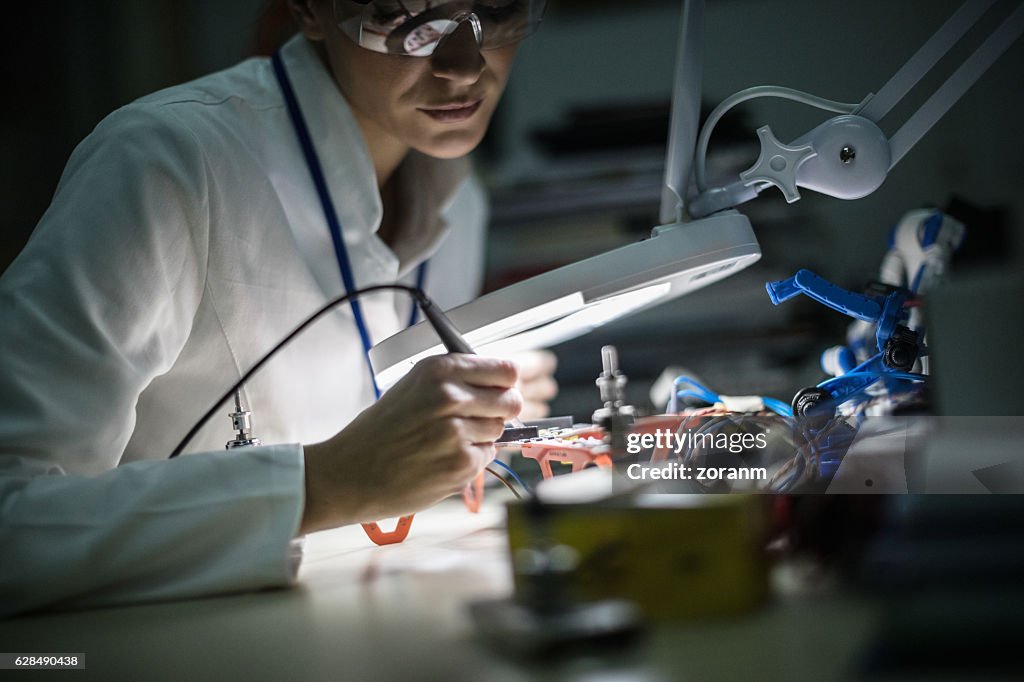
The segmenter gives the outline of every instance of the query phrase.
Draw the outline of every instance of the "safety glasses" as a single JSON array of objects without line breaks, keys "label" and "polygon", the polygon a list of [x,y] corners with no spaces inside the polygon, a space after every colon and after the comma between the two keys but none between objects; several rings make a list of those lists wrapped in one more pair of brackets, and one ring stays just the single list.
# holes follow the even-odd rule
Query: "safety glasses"
[{"label": "safety glasses", "polygon": [[335,17],[342,31],[363,48],[385,54],[423,57],[430,56],[438,46],[464,22],[470,25],[480,49],[493,49],[517,42],[531,34],[540,23],[547,0],[371,0],[367,3],[356,0],[334,0]]}]

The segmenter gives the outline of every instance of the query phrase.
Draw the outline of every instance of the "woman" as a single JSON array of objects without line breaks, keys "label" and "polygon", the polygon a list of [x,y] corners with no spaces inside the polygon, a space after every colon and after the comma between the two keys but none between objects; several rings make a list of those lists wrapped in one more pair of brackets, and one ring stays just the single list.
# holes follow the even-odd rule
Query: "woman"
[{"label": "woman", "polygon": [[[420,278],[443,307],[471,297],[479,280],[484,205],[463,157],[479,143],[503,89],[519,41],[535,27],[544,2],[288,0],[301,32],[276,54],[143,98],[107,117],[71,156],[54,198],[28,245],[0,281],[0,489],[4,507],[0,537],[6,557],[0,572],[0,610],[8,614],[47,605],[80,606],[199,595],[280,585],[295,576],[289,541],[309,531],[411,513],[461,489],[494,455],[493,441],[522,406],[515,365],[507,361],[456,355],[425,360],[377,403],[365,349],[408,323],[411,302],[389,292],[373,294],[319,322],[274,359],[242,391],[266,446],[222,452],[231,432],[223,416],[205,425],[187,447],[194,455],[171,460],[166,456],[206,409],[275,343],[327,300],[367,285]],[[550,390],[549,365],[523,390],[542,399]]]}]

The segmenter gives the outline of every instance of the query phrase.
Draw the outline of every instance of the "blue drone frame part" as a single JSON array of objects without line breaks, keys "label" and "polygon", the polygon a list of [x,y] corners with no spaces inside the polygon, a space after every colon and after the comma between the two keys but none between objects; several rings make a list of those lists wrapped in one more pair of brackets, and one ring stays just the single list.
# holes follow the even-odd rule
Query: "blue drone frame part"
[{"label": "blue drone frame part", "polygon": [[800,390],[793,399],[794,413],[814,420],[829,419],[842,404],[874,397],[867,391],[881,379],[888,393],[896,393],[904,381],[926,381],[927,375],[908,372],[917,359],[927,355],[922,334],[905,326],[909,314],[904,305],[911,293],[904,289],[895,289],[886,296],[873,296],[854,293],[837,286],[807,270],[801,270],[791,278],[765,284],[771,301],[777,305],[798,295],[803,294],[858,321],[875,324],[875,344],[879,351],[854,368],[854,352],[844,347],[828,349],[822,356],[822,367],[828,373],[837,375],[812,388]]},{"label": "blue drone frame part", "polygon": [[854,370],[852,369],[857,365],[855,351],[846,346],[834,346],[822,352],[820,360],[820,364],[823,371],[830,376],[838,376]]},{"label": "blue drone frame part", "polygon": [[801,269],[793,277],[765,284],[772,304],[777,305],[798,295],[803,294],[848,316],[870,322],[877,321],[882,311],[882,303],[878,298],[850,292],[835,285],[806,269]]},{"label": "blue drone frame part", "polygon": [[844,289],[805,269],[801,269],[792,277],[782,280],[766,283],[766,289],[773,304],[777,305],[798,295],[803,294],[831,308],[856,319],[877,324],[876,341],[879,352],[884,350],[886,343],[893,335],[899,325],[906,321],[908,314],[903,306],[910,296],[904,290],[896,290],[884,297],[859,294]]},{"label": "blue drone frame part", "polygon": [[845,374],[825,380],[816,386],[828,392],[836,406],[864,396],[867,389],[880,380],[887,382],[887,387],[891,392],[897,387],[893,382],[909,381],[922,382],[927,380],[927,375],[893,371],[884,365],[882,361],[882,353],[878,353],[867,361]]}]

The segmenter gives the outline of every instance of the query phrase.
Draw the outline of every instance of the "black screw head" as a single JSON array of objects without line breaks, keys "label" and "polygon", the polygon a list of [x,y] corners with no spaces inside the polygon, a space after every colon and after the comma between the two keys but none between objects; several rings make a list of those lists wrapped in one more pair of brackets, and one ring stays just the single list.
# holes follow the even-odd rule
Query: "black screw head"
[{"label": "black screw head", "polygon": [[897,371],[909,371],[916,361],[918,353],[917,334],[913,331],[904,327],[899,327],[891,338],[886,342],[883,352],[882,360],[884,365]]},{"label": "black screw head", "polygon": [[827,390],[816,387],[807,387],[799,391],[793,398],[792,405],[794,417],[813,428],[820,428],[825,426],[835,415],[836,406],[831,395]]}]

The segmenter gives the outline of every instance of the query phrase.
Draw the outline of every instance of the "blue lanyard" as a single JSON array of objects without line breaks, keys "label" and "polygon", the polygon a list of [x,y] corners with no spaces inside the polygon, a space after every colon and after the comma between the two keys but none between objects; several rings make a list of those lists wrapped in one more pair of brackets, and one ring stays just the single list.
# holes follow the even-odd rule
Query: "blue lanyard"
[{"label": "blue lanyard", "polygon": [[[341,232],[341,228],[314,145],[293,88],[278,50],[273,56],[272,61],[274,72],[282,92],[291,121],[296,133],[320,200],[332,241],[343,284],[347,292],[355,291],[356,287],[348,254]],[[373,344],[358,299],[354,297],[350,303],[353,315],[361,340],[375,398],[379,399],[381,394],[375,379],[369,354]],[[422,289],[425,281],[427,265],[425,260],[418,268],[416,282],[416,286]],[[408,325],[415,324],[417,317],[417,308],[413,303]]]}]

